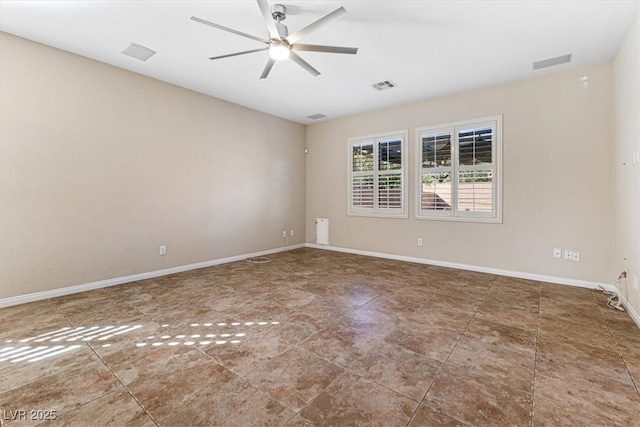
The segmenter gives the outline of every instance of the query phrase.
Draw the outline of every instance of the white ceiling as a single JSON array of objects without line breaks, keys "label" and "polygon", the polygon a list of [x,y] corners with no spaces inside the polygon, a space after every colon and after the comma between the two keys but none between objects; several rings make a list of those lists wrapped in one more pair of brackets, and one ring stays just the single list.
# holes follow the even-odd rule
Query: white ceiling
[{"label": "white ceiling", "polygon": [[[194,16],[267,39],[267,29],[256,1],[145,1],[22,1],[0,0],[0,30],[254,109],[304,124],[315,122],[305,117],[318,113],[333,118],[520,79],[613,59],[619,45],[636,14],[639,1],[480,1],[287,1],[269,1],[285,5],[288,17],[284,22],[292,33],[343,5],[349,13],[301,40],[302,43],[358,47],[356,56],[301,51],[300,56],[322,73],[316,78],[291,61],[277,62],[266,80],[259,79],[268,57],[267,51],[211,61],[207,57],[262,47],[258,42],[192,21],[189,17]],[[157,51],[146,63],[120,53],[132,42]],[[532,62],[571,53],[572,63],[533,71]],[[370,85],[390,78],[398,87],[378,92]]]}]

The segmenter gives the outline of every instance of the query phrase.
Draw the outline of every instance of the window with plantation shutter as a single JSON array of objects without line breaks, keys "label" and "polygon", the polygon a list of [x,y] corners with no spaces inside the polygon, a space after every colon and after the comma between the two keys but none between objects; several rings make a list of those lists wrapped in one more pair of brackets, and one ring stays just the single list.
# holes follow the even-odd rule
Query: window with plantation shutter
[{"label": "window with plantation shutter", "polygon": [[419,172],[417,218],[493,222],[501,222],[501,181],[500,177],[501,153],[501,115],[481,119],[420,128],[416,130],[418,142],[418,168]]},{"label": "window with plantation shutter", "polygon": [[406,156],[404,147],[407,136],[406,130],[377,136],[353,138],[349,140],[349,215],[378,216],[395,216],[406,217],[406,201],[405,188]]}]

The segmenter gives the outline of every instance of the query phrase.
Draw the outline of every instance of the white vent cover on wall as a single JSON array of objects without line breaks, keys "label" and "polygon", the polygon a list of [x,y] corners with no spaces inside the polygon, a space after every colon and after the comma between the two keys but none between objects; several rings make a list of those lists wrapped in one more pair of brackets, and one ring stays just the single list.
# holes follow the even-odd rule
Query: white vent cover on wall
[{"label": "white vent cover on wall", "polygon": [[329,218],[316,218],[316,244],[321,245],[329,245]]}]

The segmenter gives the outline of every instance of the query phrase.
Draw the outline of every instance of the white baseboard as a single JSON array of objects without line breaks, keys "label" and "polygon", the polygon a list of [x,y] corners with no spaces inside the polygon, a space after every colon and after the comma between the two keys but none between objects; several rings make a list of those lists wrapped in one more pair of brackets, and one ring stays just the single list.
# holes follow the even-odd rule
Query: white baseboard
[{"label": "white baseboard", "polygon": [[[120,277],[40,292],[0,299],[0,308],[88,291],[131,282],[223,264],[242,260],[296,249],[304,247],[397,260],[486,273],[558,284],[596,289],[603,288],[608,291],[618,293],[617,289],[614,285],[542,275],[449,262],[368,251],[331,246],[320,245],[309,243],[302,243],[263,251],[223,258],[159,270]],[[624,307],[640,328],[640,316],[621,295]]]},{"label": "white baseboard", "polygon": [[307,246],[303,243],[263,251],[223,258],[191,264],[173,267],[165,269],[109,279],[78,285],[61,288],[1,299],[0,300],[0,308],[57,297],[63,296],[80,292],[88,291],[141,280],[202,268],[223,264],[227,263],[291,250]]},{"label": "white baseboard", "polygon": [[535,274],[471,265],[421,258],[405,256],[376,252],[322,245],[307,243],[306,246],[312,248],[348,253],[410,262],[465,270],[526,279],[537,281],[566,285],[595,289],[602,287],[609,291],[616,291],[613,285],[580,280]]},{"label": "white baseboard", "polygon": [[413,257],[339,247],[327,245],[322,245],[307,243],[305,247],[360,255],[418,263],[486,273],[510,277],[520,278],[550,283],[594,289],[601,289],[618,294],[626,310],[640,329],[640,316],[619,292],[615,285],[572,279],[506,270],[442,261]]},{"label": "white baseboard", "polygon": [[638,326],[640,329],[640,316],[629,303],[624,297],[620,296],[620,298],[625,309],[629,314],[630,316]]}]

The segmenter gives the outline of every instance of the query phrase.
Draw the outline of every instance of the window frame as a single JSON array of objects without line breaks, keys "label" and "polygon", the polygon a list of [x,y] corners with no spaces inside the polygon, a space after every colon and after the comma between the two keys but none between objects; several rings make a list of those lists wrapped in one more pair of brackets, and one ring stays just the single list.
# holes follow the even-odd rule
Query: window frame
[{"label": "window frame", "polygon": [[[416,188],[415,219],[432,220],[489,223],[502,223],[502,177],[503,173],[502,158],[502,115],[497,115],[420,127],[415,129],[415,146]],[[492,155],[493,182],[492,195],[493,206],[490,215],[478,212],[470,212],[458,211],[459,183],[459,171],[475,170],[474,166],[459,165],[459,133],[472,127],[479,128],[489,126],[493,128]],[[451,166],[430,168],[424,170],[431,172],[450,171],[451,177],[451,210],[434,210],[430,212],[422,210],[422,178],[423,174],[422,157],[422,139],[425,134],[443,134],[447,132],[451,134]],[[480,169],[484,166],[480,165],[476,168]]]},{"label": "window frame", "polygon": [[[349,138],[347,146],[348,153],[347,158],[348,177],[347,188],[348,201],[347,202],[347,216],[373,217],[392,218],[408,218],[407,200],[408,188],[407,180],[408,168],[408,129],[399,130],[355,137]],[[372,142],[373,146],[373,208],[368,208],[356,207],[353,203],[353,180],[354,176],[365,176],[370,174],[359,172],[354,172],[353,167],[353,147],[367,142]],[[401,180],[401,208],[388,208],[379,206],[379,190],[378,185],[380,176],[387,176],[390,175],[399,175]],[[399,173],[394,170],[379,170],[379,143],[399,138],[401,141],[401,167]]]}]

